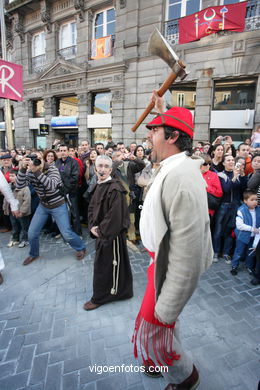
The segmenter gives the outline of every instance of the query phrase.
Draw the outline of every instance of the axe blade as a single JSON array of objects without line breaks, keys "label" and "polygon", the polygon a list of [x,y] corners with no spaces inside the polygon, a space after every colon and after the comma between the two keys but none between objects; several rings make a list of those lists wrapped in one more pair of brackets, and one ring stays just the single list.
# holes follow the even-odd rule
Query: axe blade
[{"label": "axe blade", "polygon": [[[179,58],[178,56],[170,45],[167,41],[162,35],[157,28],[156,28],[151,35],[148,42],[148,50],[150,54],[160,57],[171,69],[174,72],[176,72],[176,66],[179,62]],[[184,69],[181,69],[178,73],[178,77],[182,78],[181,79],[185,78],[187,74]]]}]

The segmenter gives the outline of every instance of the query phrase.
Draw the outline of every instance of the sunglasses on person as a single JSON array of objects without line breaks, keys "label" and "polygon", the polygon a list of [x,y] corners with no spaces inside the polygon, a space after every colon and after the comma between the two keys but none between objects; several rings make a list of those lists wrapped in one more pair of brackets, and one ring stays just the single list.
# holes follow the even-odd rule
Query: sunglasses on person
[{"label": "sunglasses on person", "polygon": [[204,166],[210,165],[210,163],[207,163],[205,162],[201,165]]}]

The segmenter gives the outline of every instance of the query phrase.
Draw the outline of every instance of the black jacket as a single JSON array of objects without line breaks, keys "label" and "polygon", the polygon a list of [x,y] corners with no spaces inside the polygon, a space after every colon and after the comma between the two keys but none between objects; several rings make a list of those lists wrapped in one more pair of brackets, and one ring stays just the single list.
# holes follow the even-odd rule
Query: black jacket
[{"label": "black jacket", "polygon": [[57,159],[55,164],[58,169],[60,173],[63,185],[62,193],[63,191],[64,193],[65,194],[75,195],[77,194],[79,175],[79,166],[76,160],[68,156],[64,162],[62,159]]}]

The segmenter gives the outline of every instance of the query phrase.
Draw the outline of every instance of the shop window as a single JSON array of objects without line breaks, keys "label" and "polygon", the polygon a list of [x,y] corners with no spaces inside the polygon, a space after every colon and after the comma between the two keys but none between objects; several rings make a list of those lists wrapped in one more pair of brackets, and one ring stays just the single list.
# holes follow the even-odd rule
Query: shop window
[{"label": "shop window", "polygon": [[196,84],[191,83],[189,84],[184,85],[186,84],[172,86],[170,89],[170,94],[171,95],[167,94],[167,105],[170,107],[175,106],[184,107],[188,109],[193,109],[195,108],[196,100]]},{"label": "shop window", "polygon": [[46,44],[45,33],[46,32],[42,31],[33,35],[32,40],[32,71],[34,72],[38,72],[43,70],[46,63]]},{"label": "shop window", "polygon": [[44,117],[45,113],[44,104],[44,100],[36,100],[32,102],[33,104],[33,117],[35,118],[40,117]]},{"label": "shop window", "polygon": [[63,96],[65,97],[60,97],[56,98],[56,115],[59,116],[78,116],[78,98],[75,96]]},{"label": "shop window", "polygon": [[92,114],[110,114],[112,110],[111,105],[111,100],[112,96],[111,92],[101,92],[97,93],[93,93],[92,98]]},{"label": "shop window", "polygon": [[77,44],[77,35],[76,22],[72,21],[62,24],[60,28],[59,41],[59,55],[65,59],[68,59],[75,58],[76,54]]},{"label": "shop window", "polygon": [[255,109],[256,84],[256,80],[252,79],[246,79],[244,80],[231,80],[215,81],[214,89],[214,93],[213,110],[234,110]]},{"label": "shop window", "polygon": [[4,122],[5,120],[4,109],[0,109],[0,122]]}]

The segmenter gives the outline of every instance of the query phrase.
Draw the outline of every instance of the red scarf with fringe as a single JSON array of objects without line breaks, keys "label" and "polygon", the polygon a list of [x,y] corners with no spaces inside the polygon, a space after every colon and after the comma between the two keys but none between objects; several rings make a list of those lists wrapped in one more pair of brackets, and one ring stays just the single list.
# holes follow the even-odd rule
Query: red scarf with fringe
[{"label": "red scarf with fringe", "polygon": [[[143,300],[135,322],[135,328],[132,340],[134,344],[134,355],[136,359],[138,357],[137,348],[137,343],[140,344],[141,355],[144,363],[148,360],[151,365],[155,365],[149,354],[149,340],[152,339],[152,348],[158,364],[161,366],[166,365],[172,366],[174,361],[180,359],[180,355],[177,355],[175,351],[172,350],[173,340],[173,335],[175,324],[166,325],[156,319],[154,315],[156,302],[155,297],[154,276],[155,266],[154,261],[156,253],[147,251],[153,260],[153,263],[147,268],[147,276],[148,282]],[[156,335],[154,331],[156,327]]]}]

